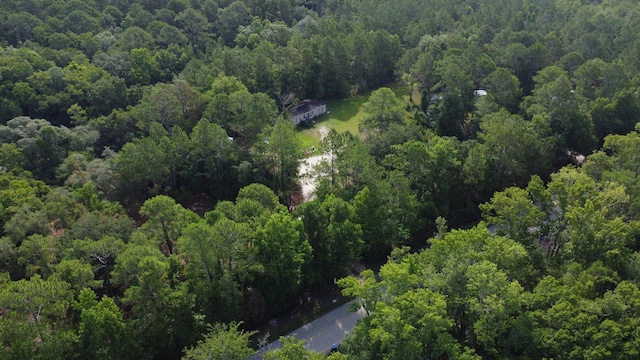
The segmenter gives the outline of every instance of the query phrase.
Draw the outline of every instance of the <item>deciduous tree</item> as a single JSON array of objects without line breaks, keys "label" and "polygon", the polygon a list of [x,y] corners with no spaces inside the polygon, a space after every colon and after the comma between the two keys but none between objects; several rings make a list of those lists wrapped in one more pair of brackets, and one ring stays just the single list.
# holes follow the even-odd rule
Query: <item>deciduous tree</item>
[{"label": "deciduous tree", "polygon": [[310,260],[312,253],[312,249],[305,235],[302,221],[292,219],[291,215],[284,212],[275,212],[269,219],[263,227],[257,230],[255,244],[257,251],[257,260],[264,266],[264,271],[256,280],[258,288],[271,306],[280,306],[291,296],[299,290],[304,278],[308,274],[303,273],[303,269]]},{"label": "deciduous tree", "polygon": [[239,329],[240,323],[233,323],[226,325],[219,323],[209,328],[204,340],[199,341],[195,347],[187,349],[183,360],[196,360],[200,359],[223,360],[243,360],[248,358],[256,352],[249,347],[250,337],[256,332],[247,332]]}]

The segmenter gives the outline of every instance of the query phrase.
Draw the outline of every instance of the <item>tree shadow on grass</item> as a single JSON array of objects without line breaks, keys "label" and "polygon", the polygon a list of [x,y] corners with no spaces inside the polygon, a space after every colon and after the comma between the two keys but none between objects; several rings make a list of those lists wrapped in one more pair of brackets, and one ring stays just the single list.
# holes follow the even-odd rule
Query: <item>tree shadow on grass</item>
[{"label": "tree shadow on grass", "polygon": [[332,100],[327,103],[327,108],[330,112],[329,116],[324,119],[325,120],[333,119],[338,121],[345,122],[350,121],[359,114],[361,106],[366,102],[367,98],[368,97],[360,95],[358,96],[342,100]]}]

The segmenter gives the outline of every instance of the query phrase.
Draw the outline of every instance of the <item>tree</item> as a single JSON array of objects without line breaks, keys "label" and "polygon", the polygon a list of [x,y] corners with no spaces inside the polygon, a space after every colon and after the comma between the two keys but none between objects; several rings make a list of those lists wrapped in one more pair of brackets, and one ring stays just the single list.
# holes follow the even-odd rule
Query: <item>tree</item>
[{"label": "tree", "polygon": [[64,20],[64,24],[65,28],[69,29],[73,32],[77,34],[88,33],[86,32],[95,33],[99,28],[99,26],[96,18],[93,17],[82,10],[74,10],[67,15]]},{"label": "tree", "polygon": [[136,125],[141,131],[151,133],[151,125],[154,123],[160,123],[165,130],[171,135],[174,127],[180,127],[184,132],[189,132],[201,118],[204,107],[204,100],[201,94],[186,82],[182,80],[177,80],[171,84],[157,84],[147,89],[144,94],[139,104],[132,109],[132,115],[137,121]]},{"label": "tree", "polygon": [[248,148],[256,142],[260,133],[265,130],[267,126],[271,124],[277,113],[276,102],[264,93],[251,94],[243,83],[234,76],[219,76],[211,83],[211,89],[207,94],[209,98],[209,103],[204,114],[208,119],[219,124],[225,128],[243,148]]},{"label": "tree", "polygon": [[[125,105],[125,100],[124,93],[117,93],[117,91],[125,92],[125,85],[124,81],[111,75],[101,67],[88,63],[74,60],[62,70],[64,75],[62,79],[65,85],[65,91],[62,96],[60,105],[66,116],[60,120],[67,122],[70,114],[71,115],[79,109],[86,109],[90,116],[106,115],[114,109],[108,106],[116,107]],[[75,121],[82,120],[81,117],[76,116]]]},{"label": "tree", "polygon": [[445,296],[432,292],[427,289],[418,289],[401,295],[393,300],[393,304],[389,306],[382,302],[377,303],[370,324],[370,339],[381,352],[392,358],[422,358],[455,357],[459,352],[454,341],[448,332],[453,325],[453,321],[447,317]]},{"label": "tree", "polygon": [[319,360],[325,358],[322,354],[307,350],[304,345],[304,340],[298,340],[294,337],[281,337],[280,341],[283,343],[282,348],[271,350],[264,353],[262,357],[266,360],[292,360],[296,359]]},{"label": "tree", "polygon": [[601,97],[606,98],[612,98],[616,93],[625,88],[627,84],[627,80],[621,63],[607,63],[599,58],[587,60],[576,69],[574,75],[577,85],[577,91],[587,99],[594,100]]},{"label": "tree", "polygon": [[616,135],[610,135],[606,137],[604,142],[603,151],[592,154],[587,158],[588,160],[585,164],[585,173],[597,180],[602,181],[612,181],[625,186],[627,195],[629,193],[629,206],[626,212],[627,216],[631,219],[636,219],[640,211],[640,199],[637,197],[640,190],[637,180],[640,173],[640,167],[637,159],[638,151],[636,150],[640,144],[640,138],[637,132],[633,132],[624,136]]},{"label": "tree", "polygon": [[36,178],[47,180],[55,180],[55,170],[70,151],[85,151],[92,146],[99,136],[97,132],[84,126],[80,126],[70,129],[64,126],[53,126],[47,121],[39,119],[33,119],[21,116],[8,121],[6,126],[0,124],[0,140],[4,142],[15,142],[23,156],[25,169],[31,171]]},{"label": "tree", "polygon": [[461,140],[467,139],[468,135],[465,124],[467,123],[468,108],[470,106],[464,103],[469,101],[468,98],[459,96],[456,92],[448,92],[438,96],[443,98],[433,107],[435,120],[435,125],[438,135],[442,136],[455,137]]},{"label": "tree", "polygon": [[315,50],[316,59],[323,65],[320,68],[320,73],[313,74],[320,83],[322,93],[317,97],[330,98],[341,98],[349,94],[349,90],[347,82],[347,69],[344,65],[348,62],[347,52],[342,38],[330,36],[323,36],[317,38]]},{"label": "tree", "polygon": [[78,330],[79,353],[83,358],[90,359],[119,359],[131,354],[131,335],[124,321],[122,313],[116,304],[114,300],[107,296],[103,297],[99,302],[95,299],[97,295],[92,291],[88,289],[83,289],[80,293],[78,301],[80,309],[80,322]]},{"label": "tree", "polygon": [[446,138],[434,136],[427,142],[412,140],[393,147],[393,152],[385,157],[383,164],[399,171],[409,180],[411,188],[415,193],[418,200],[421,213],[420,217],[424,219],[432,219],[442,215],[450,220],[459,209],[461,201],[458,193],[462,185],[460,178],[462,167],[461,156],[458,144],[451,138]]},{"label": "tree", "polygon": [[[444,294],[449,294],[447,302],[448,310],[460,328],[456,332],[456,336],[465,336],[465,327],[470,325],[467,321],[467,313],[462,310],[468,305],[466,282],[468,278],[465,274],[471,264],[465,263],[463,259],[470,259],[485,260],[495,264],[505,273],[508,279],[516,279],[521,283],[527,284],[527,279],[531,274],[530,263],[525,247],[507,238],[490,236],[488,230],[480,226],[472,229],[464,231],[452,231],[445,235],[442,239],[434,238],[430,240],[431,248],[423,254],[425,261],[432,266],[438,274],[434,279],[434,284],[438,284],[438,291]],[[459,283],[454,279],[461,279],[461,275],[466,283]],[[453,259],[449,256],[452,252],[457,252]]]},{"label": "tree", "polygon": [[46,278],[50,276],[53,272],[55,267],[58,262],[60,257],[61,245],[58,239],[50,235],[46,236],[39,234],[34,234],[25,239],[18,248],[18,264],[26,267],[26,276],[30,277],[36,274]]},{"label": "tree", "polygon": [[[134,26],[125,26],[125,30],[118,35],[115,45],[120,50],[129,52],[134,49],[145,48],[151,50],[155,49],[155,42],[152,36],[138,25]],[[136,8],[138,4],[134,4],[131,8],[127,18],[130,18],[130,15]],[[142,27],[146,27],[145,23]]]},{"label": "tree", "polygon": [[291,215],[282,211],[272,214],[264,226],[257,230],[255,243],[257,260],[263,265],[264,270],[256,280],[257,286],[270,305],[275,307],[280,306],[291,296],[298,291],[306,275],[303,271],[304,266],[310,261],[312,250],[305,236],[303,225],[301,221],[292,219]]},{"label": "tree", "polygon": [[[417,56],[416,61],[411,65],[410,72],[412,78],[419,83],[420,90],[427,93],[431,91],[436,82],[435,67],[436,62],[443,56],[441,47],[433,43],[428,49],[428,51],[420,52]],[[426,101],[421,105],[426,108],[427,104]]]},{"label": "tree", "polygon": [[76,201],[79,207],[83,207],[87,211],[99,211],[106,207],[106,202],[102,202],[98,196],[96,192],[92,182],[89,181],[77,188],[71,193],[72,198]]},{"label": "tree", "polygon": [[318,184],[316,189],[316,193],[320,198],[329,193],[333,193],[345,199],[350,199],[366,185],[381,177],[381,167],[376,163],[375,159],[369,152],[368,148],[361,142],[359,138],[350,132],[346,132],[341,134],[329,132],[326,142],[321,145],[326,149],[328,146],[331,150],[327,162],[322,161],[316,171],[319,171]]},{"label": "tree", "polygon": [[343,278],[338,281],[338,285],[343,289],[342,293],[347,296],[352,296],[358,299],[358,306],[363,308],[367,315],[370,315],[374,312],[376,304],[385,298],[384,292],[382,291],[381,284],[377,281],[373,272],[371,269],[367,269],[360,273],[358,278],[351,276]]},{"label": "tree", "polygon": [[69,155],[57,169],[57,178],[64,180],[64,184],[70,188],[77,189],[91,183],[92,191],[97,196],[104,198],[112,195],[116,188],[115,177],[113,169],[114,158],[108,152],[102,155],[108,155],[105,159],[98,158],[89,161],[86,155],[79,153],[73,153]]},{"label": "tree", "polygon": [[397,98],[391,89],[387,88],[381,88],[372,92],[367,102],[363,104],[362,110],[367,114],[360,122],[360,130],[369,136],[385,131],[393,124],[403,124],[405,120],[406,114],[402,106],[401,100]]},{"label": "tree", "polygon": [[574,203],[567,208],[565,215],[569,231],[569,240],[566,251],[573,256],[573,260],[586,266],[596,261],[602,261],[608,268],[623,272],[621,264],[625,262],[629,254],[628,246],[632,243],[632,239],[638,225],[635,221],[626,221],[625,216],[626,210],[629,204],[629,196],[626,192],[624,186],[613,183],[600,184],[600,191],[592,198],[585,199],[583,203]]},{"label": "tree", "polygon": [[35,15],[25,11],[20,11],[22,12],[12,13],[6,20],[5,26],[7,29],[9,34],[13,34],[13,36],[10,40],[13,45],[17,45],[33,38],[35,28],[42,25],[42,21]]},{"label": "tree", "polygon": [[255,183],[246,186],[240,189],[236,198],[236,202],[239,203],[243,200],[252,200],[256,201],[266,209],[271,211],[275,211],[279,204],[278,199],[274,192],[266,186],[262,184]]},{"label": "tree", "polygon": [[219,266],[225,274],[242,278],[247,276],[245,273],[249,271],[254,259],[254,255],[251,243],[251,238],[253,235],[253,230],[246,224],[222,218],[215,223],[212,228],[213,232],[214,247],[219,258]]},{"label": "tree", "polygon": [[35,209],[40,209],[42,206],[42,197],[48,193],[50,189],[42,180],[35,180],[31,174],[27,172],[17,172],[16,174],[12,173],[0,173],[0,203],[2,207],[0,211],[0,221],[5,222],[22,207],[26,205]]},{"label": "tree", "polygon": [[229,108],[227,116],[221,117],[220,111],[223,109],[218,110],[218,114],[211,114],[211,119],[219,123],[230,130],[232,134],[236,134],[240,136],[239,140],[242,146],[247,147],[257,141],[260,133],[266,129],[268,125],[272,124],[276,114],[276,103],[264,93],[251,94],[246,91],[237,91],[230,94],[227,99]]},{"label": "tree", "polygon": [[527,190],[515,187],[510,187],[503,191],[494,193],[491,202],[480,205],[484,218],[488,224],[497,226],[497,234],[509,237],[511,239],[520,242],[531,252],[538,249],[537,234],[533,229],[545,219],[545,214],[539,209],[540,204],[536,204]]},{"label": "tree", "polygon": [[115,169],[119,179],[125,189],[130,188],[132,195],[136,193],[149,191],[153,194],[159,192],[161,186],[166,183],[171,173],[173,163],[170,149],[173,144],[166,131],[159,124],[155,123],[151,125],[151,136],[126,143],[117,155],[115,159]]},{"label": "tree", "polygon": [[250,269],[245,266],[251,259],[250,250],[247,245],[249,228],[242,224],[238,224],[223,217],[212,226],[203,221],[187,225],[184,229],[178,243],[178,248],[186,261],[185,274],[188,278],[189,285],[196,297],[196,305],[200,313],[206,316],[208,321],[230,321],[240,318],[241,289],[239,281],[249,276]]},{"label": "tree", "polygon": [[251,22],[250,9],[241,1],[234,1],[225,8],[220,10],[218,16],[218,33],[225,44],[231,44],[237,33],[238,28],[242,25],[246,26]]},{"label": "tree", "polygon": [[[71,245],[65,249],[64,254],[65,259],[56,267],[56,271],[64,261],[69,262],[70,268],[68,272],[63,266],[60,270],[65,270],[61,275],[63,279],[70,278],[82,279],[82,281],[70,282],[72,286],[77,283],[85,283],[89,285],[99,285],[92,281],[88,280],[101,279],[102,283],[100,285],[108,289],[112,289],[111,273],[114,269],[115,264],[115,260],[121,252],[125,249],[125,245],[124,241],[113,236],[105,235],[101,238],[96,240],[90,239],[74,239]],[[85,269],[87,265],[91,267],[93,277],[89,278]],[[78,262],[82,263],[76,268],[74,267]]]},{"label": "tree", "polygon": [[509,112],[513,113],[517,112],[522,92],[518,79],[512,75],[504,68],[497,68],[483,79],[483,83],[486,87],[488,95],[498,104],[506,108]]},{"label": "tree", "polygon": [[[167,325],[166,311],[168,304],[169,289],[166,285],[167,279],[168,263],[164,258],[156,257],[146,256],[138,259],[135,264],[136,268],[134,273],[135,279],[128,288],[124,291],[123,303],[131,307],[132,312],[137,324],[139,335],[143,336],[149,341],[159,342],[166,337]],[[126,252],[120,255],[116,263],[116,267],[120,264],[120,258],[126,254]],[[118,279],[116,278],[118,267],[117,267],[114,273],[114,280]],[[160,351],[157,347],[154,351]]]},{"label": "tree", "polygon": [[[529,179],[531,175],[537,174],[543,176],[549,171],[551,162],[548,155],[551,148],[551,139],[536,131],[532,123],[526,121],[517,115],[511,115],[503,111],[485,116],[480,125],[481,132],[477,135],[481,141],[480,145],[472,148],[465,164],[466,169],[478,165],[473,163],[476,156],[487,159],[486,168],[479,171],[486,171],[484,177],[484,184],[489,187],[485,190],[485,196],[508,186],[517,185],[524,185]],[[479,156],[473,153],[477,151],[485,153]]]},{"label": "tree", "polygon": [[371,86],[381,85],[393,80],[394,76],[395,65],[402,54],[402,46],[398,34],[393,34],[381,29],[377,29],[367,34],[371,41],[372,47],[373,61],[371,75],[373,80]]},{"label": "tree", "polygon": [[116,206],[110,206],[101,211],[85,212],[81,214],[65,233],[65,239],[90,239],[97,241],[109,236],[121,240],[127,240],[135,229],[133,220],[126,215],[123,208]]},{"label": "tree", "polygon": [[23,276],[24,272],[17,264],[17,249],[15,244],[7,237],[0,237],[0,269],[6,276],[11,277],[18,278]]},{"label": "tree", "polygon": [[415,195],[410,189],[410,181],[397,171],[387,173],[386,178],[373,181],[356,194],[353,200],[356,222],[362,226],[364,246],[363,253],[369,260],[382,259],[394,247],[408,244],[412,236],[419,227],[419,220],[417,216],[418,203]]},{"label": "tree", "polygon": [[476,344],[479,353],[494,356],[510,352],[509,344],[506,340],[511,328],[515,325],[514,318],[520,310],[522,302],[522,295],[523,289],[518,281],[508,279],[506,274],[498,269],[496,264],[485,260],[468,267],[466,275],[467,279],[466,289],[468,293],[468,313],[469,319],[472,324],[469,329],[471,342]]},{"label": "tree", "polygon": [[177,204],[173,198],[165,195],[158,195],[144,202],[140,210],[140,214],[150,218],[144,225],[144,229],[154,235],[159,233],[161,235],[155,235],[160,239],[171,255],[174,251],[174,244],[178,238],[183,226],[191,222],[195,222],[197,217],[195,213],[183,208],[180,204]]},{"label": "tree", "polygon": [[373,359],[380,355],[392,357],[427,358],[431,357],[474,358],[478,356],[496,356],[490,354],[519,354],[523,346],[507,337],[511,331],[520,331],[515,320],[521,311],[521,305],[524,300],[521,282],[528,283],[531,272],[529,256],[523,246],[507,238],[492,235],[481,225],[468,230],[455,230],[430,239],[430,247],[418,253],[410,254],[407,249],[398,248],[391,253],[386,264],[379,269],[379,283],[371,270],[364,271],[359,278],[349,277],[339,281],[345,295],[357,296],[369,316],[359,323],[342,347],[348,355],[366,359]]},{"label": "tree", "polygon": [[35,235],[48,236],[51,232],[46,214],[41,210],[35,210],[28,204],[23,204],[4,225],[4,232],[11,238],[14,243],[19,244],[21,243],[30,236]]},{"label": "tree", "polygon": [[549,65],[549,54],[546,46],[532,39],[522,39],[525,43],[519,41],[515,38],[514,41],[506,45],[506,49],[502,54],[502,58],[499,60],[499,64],[508,68],[518,79],[523,89],[523,93],[525,96],[530,94],[534,86],[534,75],[539,71]]},{"label": "tree", "polygon": [[5,143],[0,146],[0,163],[3,164],[0,171],[10,171],[17,168],[20,169],[24,167],[23,162],[22,152],[16,144],[12,143]]},{"label": "tree", "polygon": [[328,185],[332,188],[336,186],[337,176],[337,163],[338,157],[346,145],[346,138],[352,133],[339,133],[334,129],[330,129],[328,133],[321,140],[319,145],[320,149],[324,155],[319,164],[314,169],[314,174],[318,180],[326,179],[328,181]]},{"label": "tree", "polygon": [[16,82],[13,86],[12,94],[15,99],[17,103],[22,109],[22,114],[31,114],[34,112],[31,109],[38,107],[37,100],[37,96],[33,88],[31,88],[30,84],[26,82]]},{"label": "tree", "polygon": [[250,338],[256,332],[247,332],[239,329],[240,323],[232,323],[228,325],[218,323],[209,328],[204,340],[200,340],[195,347],[187,349],[185,355],[181,358],[184,360],[196,360],[200,359],[223,360],[243,360],[248,358],[256,352],[249,347]]},{"label": "tree", "polygon": [[177,24],[181,27],[189,40],[193,52],[195,53],[204,48],[208,33],[208,21],[201,13],[190,7],[176,15],[175,20]]},{"label": "tree", "polygon": [[219,275],[220,269],[217,256],[217,249],[214,245],[214,236],[211,226],[203,222],[198,222],[187,225],[182,231],[182,235],[178,241],[178,247],[181,253],[188,261],[188,267],[193,276],[200,276],[196,274],[202,273],[209,282],[213,282]]},{"label": "tree", "polygon": [[135,48],[130,51],[131,66],[130,70],[129,81],[130,84],[149,85],[151,81],[156,79],[159,71],[158,66],[148,48]]},{"label": "tree", "polygon": [[63,281],[69,284],[74,291],[74,294],[77,298],[83,289],[92,288],[98,288],[102,286],[102,281],[94,280],[95,276],[90,264],[75,259],[69,260],[61,260],[55,267],[55,271],[52,276],[52,278]]},{"label": "tree", "polygon": [[189,40],[181,29],[179,29],[172,25],[164,23],[161,23],[162,25],[160,29],[154,37],[157,43],[163,47],[166,48],[173,44],[183,47],[189,43]]},{"label": "tree", "polygon": [[335,277],[339,277],[345,275],[347,263],[358,259],[363,246],[362,235],[362,230],[359,224],[355,223],[355,214],[353,208],[350,204],[334,195],[330,195],[321,200],[317,199],[303,204],[297,210],[301,217],[311,246],[313,250],[313,256],[310,266],[317,274],[314,282],[328,281]]},{"label": "tree", "polygon": [[[531,300],[532,310],[531,314],[537,325],[533,332],[537,351],[545,356],[564,357],[576,357],[578,353],[589,354],[597,357],[606,356],[612,345],[602,336],[603,332],[614,330],[612,340],[625,332],[624,327],[619,327],[617,322],[620,318],[616,315],[609,317],[603,321],[599,319],[610,308],[607,301],[601,302],[600,295],[597,290],[600,284],[613,282],[611,271],[596,263],[586,270],[576,264],[571,265],[560,279],[549,276],[541,280],[532,295]],[[619,297],[620,301],[617,306],[628,309],[635,314],[635,307]],[[618,289],[629,294],[638,291],[621,282]],[[612,292],[608,292],[603,298],[608,300],[620,294],[617,289]],[[630,341],[629,352],[635,353],[637,348],[635,339]]]},{"label": "tree", "polygon": [[612,134],[618,134],[622,135],[633,131],[640,112],[640,108],[636,104],[635,95],[627,90],[622,90],[615,94],[614,99],[599,98],[591,102],[591,114],[594,125],[594,134],[600,144],[606,136]]},{"label": "tree", "polygon": [[125,292],[121,302],[132,312],[129,324],[140,347],[138,356],[177,358],[185,347],[193,345],[197,337],[198,325],[193,313],[194,301],[194,294],[188,292],[185,283],[174,281],[182,275],[178,273],[179,261],[174,257],[165,257],[156,246],[139,235],[124,251],[117,256],[115,267],[112,273],[113,284]]},{"label": "tree", "polygon": [[268,130],[268,134],[263,141],[259,141],[256,145],[260,152],[259,159],[267,172],[272,176],[274,192],[277,194],[281,201],[287,204],[290,202],[290,196],[294,186],[298,167],[298,161],[302,158],[302,154],[299,141],[295,134],[293,125],[288,119],[281,117],[276,122],[274,126]]},{"label": "tree", "polygon": [[33,358],[38,357],[51,359],[65,357],[72,353],[72,345],[75,340],[73,334],[63,326],[73,298],[73,293],[66,282],[53,279],[44,280],[37,274],[28,279],[24,279],[8,283],[0,294],[0,303],[5,310],[1,335],[3,343],[11,343],[10,347],[2,346],[3,357],[18,359],[22,357]]},{"label": "tree", "polygon": [[568,149],[577,151],[582,154],[591,152],[595,141],[592,121],[585,111],[581,97],[573,91],[571,83],[566,73],[558,68],[552,66],[544,69],[534,77],[536,84],[526,112],[531,116],[548,114],[548,126],[551,130],[553,135],[557,135],[558,139],[555,146],[561,151]]},{"label": "tree", "polygon": [[226,193],[225,188],[233,186],[229,180],[231,177],[231,166],[234,162],[235,152],[233,145],[224,129],[218,125],[210,122],[203,118],[197,124],[190,135],[189,144],[189,150],[186,156],[188,167],[182,172],[191,185],[192,189],[197,187],[199,183],[210,184],[207,188],[210,193],[220,196]]}]

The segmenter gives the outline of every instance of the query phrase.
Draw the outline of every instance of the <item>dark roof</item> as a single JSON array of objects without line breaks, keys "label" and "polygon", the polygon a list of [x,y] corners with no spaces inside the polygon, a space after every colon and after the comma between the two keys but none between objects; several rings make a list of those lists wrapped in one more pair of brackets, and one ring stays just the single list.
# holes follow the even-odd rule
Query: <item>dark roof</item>
[{"label": "dark roof", "polygon": [[289,109],[289,110],[293,116],[294,116],[307,113],[318,107],[325,105],[324,103],[318,100],[312,99],[307,99],[302,101],[301,101],[294,106]]}]

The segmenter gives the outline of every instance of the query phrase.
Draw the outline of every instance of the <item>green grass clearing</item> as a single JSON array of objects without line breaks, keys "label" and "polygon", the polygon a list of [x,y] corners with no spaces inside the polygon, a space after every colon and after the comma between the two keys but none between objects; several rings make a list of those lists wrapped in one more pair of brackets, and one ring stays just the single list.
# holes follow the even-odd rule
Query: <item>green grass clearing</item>
[{"label": "green grass clearing", "polygon": [[297,133],[302,145],[303,149],[308,150],[314,147],[318,148],[321,135],[319,129],[324,126],[330,129],[334,129],[341,133],[349,131],[356,135],[359,134],[358,125],[363,114],[360,110],[361,106],[368,100],[368,95],[360,95],[346,99],[338,100],[331,100],[327,102],[327,109],[329,113],[316,119],[312,125],[304,125],[298,126]]},{"label": "green grass clearing", "polygon": [[[311,149],[316,148],[316,156],[319,152],[319,144],[321,136],[319,129],[324,126],[330,129],[334,129],[340,133],[348,131],[358,136],[359,132],[358,126],[363,114],[361,107],[369,98],[371,91],[346,99],[327,101],[327,109],[329,113],[316,119],[312,125],[300,125],[297,129],[297,135],[303,149],[310,155],[314,155]],[[408,103],[409,101],[409,89],[403,82],[398,82],[388,85],[396,94],[399,98]]]}]

